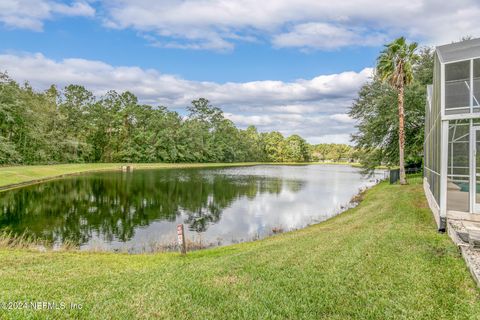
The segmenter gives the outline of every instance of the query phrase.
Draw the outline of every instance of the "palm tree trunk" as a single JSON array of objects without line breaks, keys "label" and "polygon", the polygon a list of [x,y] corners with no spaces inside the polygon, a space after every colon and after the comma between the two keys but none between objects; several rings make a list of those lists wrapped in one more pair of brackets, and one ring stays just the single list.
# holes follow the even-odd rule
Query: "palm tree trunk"
[{"label": "palm tree trunk", "polygon": [[402,85],[398,91],[398,102],[399,124],[399,154],[400,184],[403,185],[407,184],[406,179],[404,159],[405,135],[404,126],[404,86]]}]

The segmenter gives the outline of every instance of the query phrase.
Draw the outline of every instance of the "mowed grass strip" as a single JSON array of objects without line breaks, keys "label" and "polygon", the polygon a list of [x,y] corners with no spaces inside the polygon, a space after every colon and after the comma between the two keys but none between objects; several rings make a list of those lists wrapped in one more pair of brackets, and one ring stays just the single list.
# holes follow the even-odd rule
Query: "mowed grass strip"
[{"label": "mowed grass strip", "polygon": [[399,186],[382,183],[366,192],[362,203],[357,207],[325,222],[297,231],[274,236],[263,240],[190,253],[185,258],[175,253],[134,255],[107,253],[53,252],[42,253],[23,250],[0,250],[0,302],[17,301],[40,301],[82,304],[82,310],[0,310],[0,318],[14,319],[35,318],[127,319],[144,318],[177,319],[464,319],[480,319],[480,292],[469,273],[459,252],[446,235],[437,233],[420,185]]}]

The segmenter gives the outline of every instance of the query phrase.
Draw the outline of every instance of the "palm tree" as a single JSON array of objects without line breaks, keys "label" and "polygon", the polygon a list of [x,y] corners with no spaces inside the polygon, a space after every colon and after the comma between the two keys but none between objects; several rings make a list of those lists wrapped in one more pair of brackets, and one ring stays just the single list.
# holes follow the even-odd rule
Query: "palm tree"
[{"label": "palm tree", "polygon": [[399,136],[399,155],[400,177],[400,184],[406,184],[404,157],[405,138],[404,123],[404,93],[405,87],[413,81],[413,67],[415,63],[419,58],[415,52],[418,46],[415,42],[408,44],[403,36],[386,45],[378,58],[376,70],[378,75],[382,81],[387,83],[393,87],[396,91],[398,96]]}]

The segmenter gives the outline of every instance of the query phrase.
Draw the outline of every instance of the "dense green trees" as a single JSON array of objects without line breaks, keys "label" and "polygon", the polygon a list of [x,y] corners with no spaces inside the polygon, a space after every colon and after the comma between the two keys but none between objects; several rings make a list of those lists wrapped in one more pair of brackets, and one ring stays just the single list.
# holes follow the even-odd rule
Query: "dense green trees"
[{"label": "dense green trees", "polygon": [[[398,104],[398,94],[392,86],[383,82],[378,76],[374,76],[373,81],[367,83],[361,88],[349,114],[357,123],[358,132],[351,137],[360,153],[360,161],[366,168],[371,170],[378,165],[396,166],[399,162],[399,127]],[[426,85],[432,83],[433,67],[433,51],[427,47],[419,51],[419,58],[413,66],[413,81],[405,87],[404,95],[405,137],[405,160],[406,166],[413,165],[417,166],[421,165],[423,154],[424,121],[426,98]]]},{"label": "dense green trees", "polygon": [[410,85],[413,81],[414,76],[413,67],[419,58],[416,52],[418,46],[415,42],[408,44],[404,37],[400,37],[385,46],[378,59],[376,70],[377,75],[383,83],[387,83],[397,92],[398,115],[399,157],[400,179],[400,184],[406,184],[405,166],[404,159],[405,137],[404,90],[406,86]]},{"label": "dense green trees", "polygon": [[232,122],[224,117],[222,110],[210,104],[208,100],[202,98],[194,101],[188,108],[188,116],[184,117],[164,107],[156,107],[140,104],[137,98],[130,92],[118,93],[112,90],[102,97],[97,98],[84,87],[77,85],[70,85],[60,91],[53,86],[44,92],[36,92],[28,84],[21,86],[4,74],[0,74],[0,164],[25,164],[81,162],[223,162],[268,161],[276,162],[295,161],[310,161],[309,144],[297,134],[287,138],[278,132],[260,133],[252,126],[244,130],[236,128]]},{"label": "dense green trees", "polygon": [[311,159],[315,161],[333,161],[337,162],[341,161],[346,162],[352,162],[357,160],[359,156],[359,152],[353,147],[345,144],[335,144],[319,144],[310,146]]}]

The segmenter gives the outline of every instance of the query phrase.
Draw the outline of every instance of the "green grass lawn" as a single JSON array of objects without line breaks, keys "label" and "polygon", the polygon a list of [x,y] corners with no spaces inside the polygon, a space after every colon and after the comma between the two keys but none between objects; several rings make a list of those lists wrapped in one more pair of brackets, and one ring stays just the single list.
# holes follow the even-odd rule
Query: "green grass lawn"
[{"label": "green grass lawn", "polygon": [[480,294],[457,249],[446,235],[437,233],[432,216],[427,207],[420,185],[399,186],[383,183],[367,192],[364,200],[359,206],[325,222],[297,231],[274,236],[260,241],[189,253],[186,257],[171,253],[133,255],[108,253],[50,252],[41,253],[22,249],[0,249],[0,302],[17,301],[44,301],[82,304],[82,310],[35,311],[31,310],[0,310],[0,318],[51,318],[116,319],[145,318],[174,319],[461,319],[480,319]]}]

